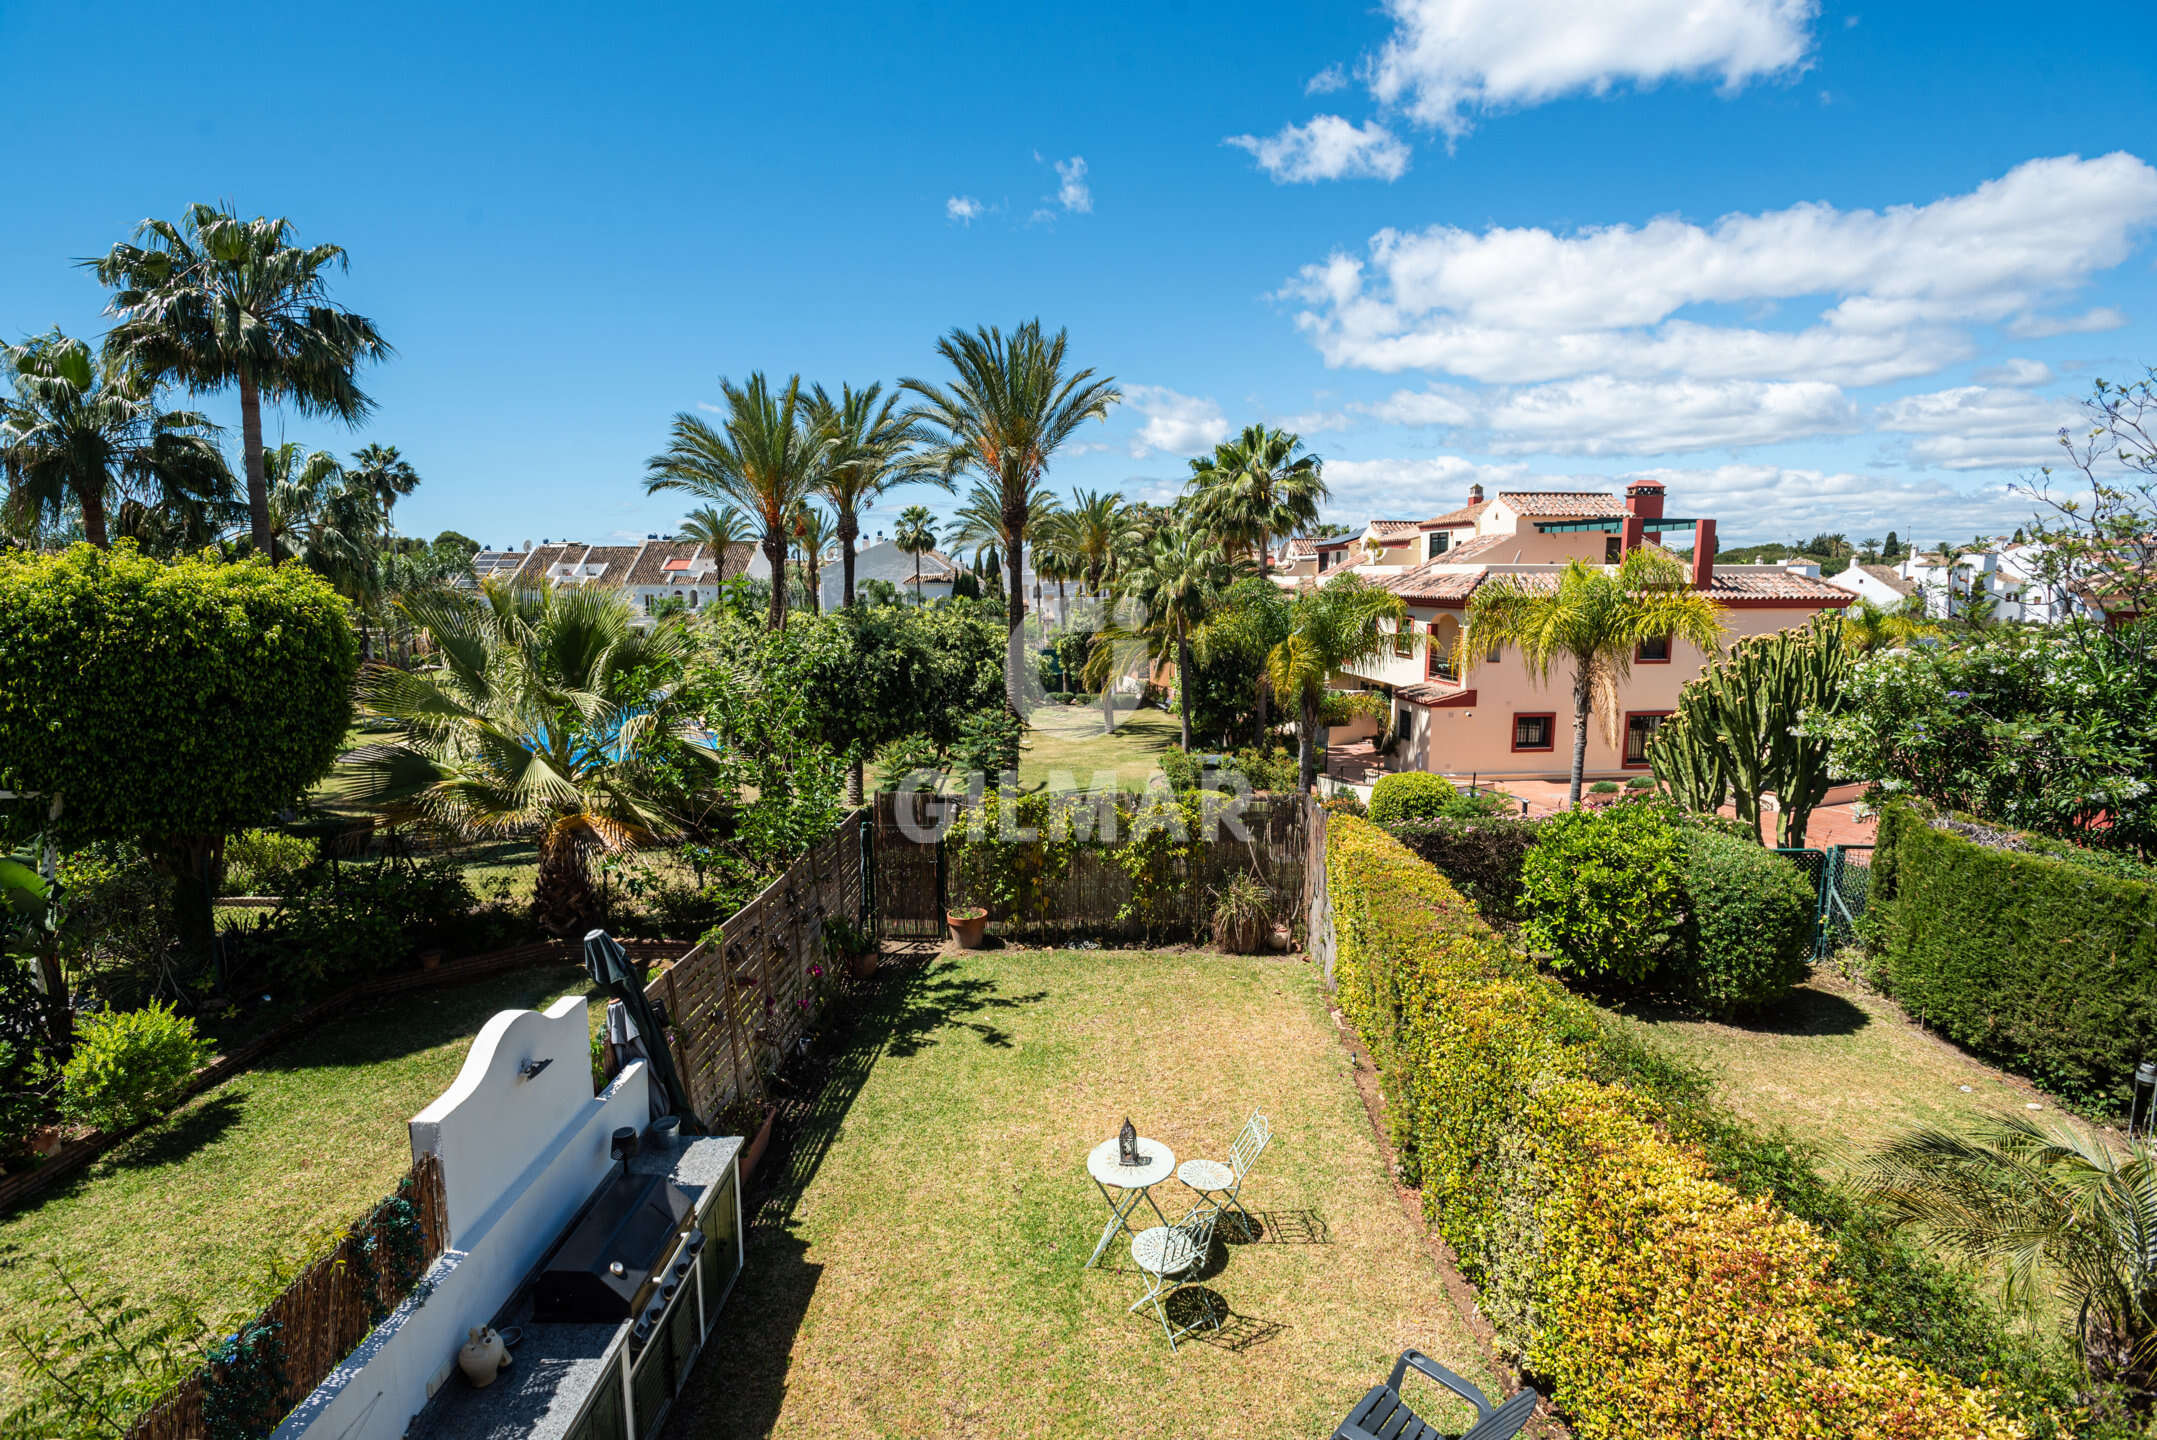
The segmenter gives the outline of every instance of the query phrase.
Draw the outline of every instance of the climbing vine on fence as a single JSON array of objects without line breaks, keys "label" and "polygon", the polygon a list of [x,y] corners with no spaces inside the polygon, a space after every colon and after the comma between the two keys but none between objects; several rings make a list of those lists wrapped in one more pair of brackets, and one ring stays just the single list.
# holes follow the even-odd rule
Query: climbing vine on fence
[{"label": "climbing vine on fence", "polygon": [[261,1440],[270,1433],[284,1414],[287,1380],[284,1365],[284,1349],[279,1323],[256,1321],[210,1346],[202,1393],[202,1415],[207,1440]]}]

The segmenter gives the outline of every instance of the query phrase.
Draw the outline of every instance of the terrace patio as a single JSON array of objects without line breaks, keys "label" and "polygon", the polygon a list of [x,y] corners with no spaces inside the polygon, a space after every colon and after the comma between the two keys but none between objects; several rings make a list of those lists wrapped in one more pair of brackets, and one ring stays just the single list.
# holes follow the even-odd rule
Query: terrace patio
[{"label": "terrace patio", "polygon": [[[972,1436],[1323,1436],[1411,1345],[1501,1395],[1488,1352],[1451,1300],[1437,1257],[1398,1195],[1315,969],[1297,957],[1236,957],[1197,951],[997,950],[937,953],[926,948],[879,974],[813,1075],[782,1101],[785,1141],[751,1187],[747,1265],[714,1340],[666,1428],[670,1437],[968,1434]],[[1082,1269],[1107,1217],[1084,1158],[1126,1118],[1183,1157],[1219,1156],[1253,1107],[1271,1115],[1275,1138],[1243,1190],[1261,1233],[1248,1243],[1224,1225],[1201,1283],[1229,1312],[1224,1326],[1173,1352],[1150,1317],[1125,1313],[1145,1289],[1122,1237],[1097,1269]],[[1172,1219],[1194,1199],[1172,1178],[1153,1192]],[[1431,1415],[1464,1428],[1472,1413],[1422,1395]]]}]

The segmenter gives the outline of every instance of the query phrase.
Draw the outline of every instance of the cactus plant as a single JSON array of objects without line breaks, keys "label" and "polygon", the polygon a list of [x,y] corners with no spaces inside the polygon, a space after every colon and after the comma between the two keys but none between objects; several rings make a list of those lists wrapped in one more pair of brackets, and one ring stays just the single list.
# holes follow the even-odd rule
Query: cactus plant
[{"label": "cactus plant", "polygon": [[1739,818],[1757,833],[1762,794],[1775,793],[1779,803],[1775,832],[1778,846],[1802,848],[1809,817],[1829,788],[1827,741],[1797,732],[1802,715],[1832,707],[1849,664],[1838,616],[1822,615],[1807,628],[1745,638],[1682,690],[1676,711],[1661,726],[1649,751],[1651,769],[1680,806],[1694,810],[1714,810],[1730,795]]}]

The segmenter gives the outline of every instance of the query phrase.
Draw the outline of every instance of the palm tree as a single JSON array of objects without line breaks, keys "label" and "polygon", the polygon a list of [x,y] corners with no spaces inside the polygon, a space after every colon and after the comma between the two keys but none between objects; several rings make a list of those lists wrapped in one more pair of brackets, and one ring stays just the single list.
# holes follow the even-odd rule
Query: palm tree
[{"label": "palm tree", "polygon": [[1265,657],[1288,636],[1292,602],[1286,592],[1264,575],[1255,575],[1238,581],[1222,598],[1214,613],[1192,636],[1193,651],[1202,664],[1226,659],[1247,665],[1255,674],[1254,710],[1256,721],[1255,744],[1265,749],[1269,727],[1268,704],[1271,688]]},{"label": "palm tree", "polygon": [[385,526],[389,525],[394,506],[400,498],[410,495],[422,480],[410,463],[403,459],[397,447],[371,444],[354,453],[353,463],[346,471],[354,481],[367,487],[372,493],[381,512]]},{"label": "palm tree", "polygon": [[579,935],[598,917],[585,860],[593,848],[619,854],[679,832],[680,820],[668,807],[662,774],[715,774],[716,753],[703,744],[670,676],[682,657],[678,630],[670,624],[639,630],[626,600],[612,592],[544,587],[516,590],[491,585],[477,598],[440,592],[407,597],[398,603],[406,618],[430,639],[439,665],[419,672],[371,665],[359,685],[362,714],[394,726],[394,738],[357,749],[344,760],[343,786],[349,796],[395,820],[417,820],[466,838],[538,833],[540,860],[534,895],[535,916],[552,934]]},{"label": "palm tree", "polygon": [[1861,598],[1841,614],[1844,644],[1859,654],[1901,647],[1918,636],[1936,633],[1939,627],[1925,618],[1923,597],[1911,596],[1895,607],[1884,607],[1868,599]]},{"label": "palm tree", "polygon": [[[84,538],[101,549],[108,544],[108,506],[133,503],[143,515],[153,506],[178,518],[198,515],[231,492],[231,476],[213,438],[219,430],[199,413],[158,409],[153,384],[136,374],[99,363],[86,344],[54,331],[18,346],[0,345],[0,357],[12,372],[14,399],[0,398],[0,471],[9,483],[8,504],[18,524],[31,529],[73,504],[81,514]],[[136,526],[146,523],[131,511]]]},{"label": "palm tree", "polygon": [[2098,1382],[2118,1382],[2147,1398],[2157,1377],[2157,1152],[2146,1138],[2120,1147],[2079,1128],[2042,1126],[2023,1114],[1983,1118],[1971,1138],[1926,1128],[1889,1143],[1868,1157],[1861,1188],[1900,1223],[1927,1231],[1934,1240],[1980,1263],[2000,1262],[2010,1302],[2032,1303],[2048,1286],[2070,1305],[2086,1368]]},{"label": "palm tree", "polygon": [[1127,522],[1122,493],[1076,490],[1073,495],[1070,511],[1071,545],[1078,558],[1084,584],[1098,600],[1113,575],[1116,561],[1125,545]]},{"label": "palm tree", "polygon": [[1270,545],[1273,538],[1317,523],[1319,504],[1331,495],[1322,478],[1323,461],[1316,455],[1303,453],[1299,435],[1256,424],[1246,427],[1239,436],[1216,446],[1213,454],[1192,460],[1189,487],[1199,517],[1226,545],[1255,548],[1261,575],[1270,567]]},{"label": "palm tree", "polygon": [[1614,731],[1617,685],[1629,673],[1637,647],[1648,639],[1683,640],[1704,651],[1716,646],[1721,630],[1721,609],[1703,592],[1691,588],[1685,564],[1658,547],[1644,545],[1628,553],[1616,568],[1572,562],[1548,584],[1543,577],[1498,576],[1479,586],[1472,597],[1459,644],[1462,674],[1482,657],[1517,648],[1533,679],[1542,684],[1559,662],[1570,661],[1573,668],[1574,729],[1568,803],[1579,805],[1591,712],[1599,701]]},{"label": "palm tree", "polygon": [[1288,635],[1272,649],[1267,661],[1267,677],[1274,694],[1298,706],[1300,785],[1306,792],[1313,787],[1317,769],[1318,729],[1331,678],[1339,670],[1372,660],[1393,646],[1396,629],[1407,622],[1408,610],[1400,596],[1353,574],[1297,596],[1290,613]]},{"label": "palm tree", "polygon": [[1048,517],[1036,539],[1035,573],[1038,581],[1051,578],[1057,585],[1059,629],[1068,629],[1069,619],[1066,586],[1068,581],[1079,578],[1083,570],[1083,558],[1078,549],[1078,527],[1073,511],[1058,509]]},{"label": "palm tree", "polygon": [[790,377],[783,391],[775,395],[759,371],[743,386],[720,380],[728,412],[718,430],[693,413],[679,412],[672,424],[669,448],[647,461],[647,493],[679,488],[709,500],[739,504],[761,528],[761,545],[772,574],[768,627],[776,630],[783,624],[786,602],[785,566],[793,509],[820,484],[831,442],[802,423],[805,408],[799,376]]},{"label": "palm tree", "polygon": [[922,603],[921,556],[934,550],[938,542],[933,518],[926,506],[914,505],[903,510],[898,519],[893,542],[899,550],[912,556],[914,561],[914,592],[918,608]]},{"label": "palm tree", "polygon": [[329,451],[304,451],[299,442],[286,442],[264,452],[264,471],[269,493],[271,557],[274,562],[297,557],[354,602],[371,607],[380,595],[381,536],[384,524],[372,483],[344,469]]},{"label": "palm tree", "polygon": [[844,385],[836,400],[818,385],[809,400],[810,423],[832,442],[832,452],[817,491],[832,505],[836,517],[835,534],[841,550],[843,606],[855,604],[855,547],[859,532],[859,515],[891,487],[924,478],[949,488],[949,481],[927,469],[916,454],[927,433],[910,415],[896,412],[897,395],[881,398],[881,385],[873,383],[861,392]]},{"label": "palm tree", "polygon": [[[1013,553],[1014,539],[1001,493],[978,481],[970,487],[964,504],[956,511],[945,541],[955,550],[971,547],[977,572],[995,579],[1001,556]],[[1031,533],[1048,523],[1060,508],[1056,497],[1048,491],[1044,482],[1037,481],[1029,486],[1023,511],[1023,533]],[[985,556],[991,569],[982,569]]]},{"label": "palm tree", "polygon": [[1019,708],[1018,686],[1024,671],[1024,546],[1035,498],[1052,455],[1088,419],[1102,419],[1122,397],[1110,379],[1096,379],[1091,368],[1065,374],[1066,331],[1046,336],[1038,319],[1020,324],[1008,338],[993,326],[971,332],[955,329],[938,342],[938,351],[958,375],[948,387],[913,378],[901,380],[902,388],[922,398],[915,416],[941,433],[925,457],[946,478],[971,469],[999,498],[1008,572],[1006,699],[1014,714]]},{"label": "palm tree", "polygon": [[696,508],[686,515],[678,533],[681,539],[710,547],[722,564],[731,546],[749,539],[752,533],[750,521],[736,505],[727,504],[715,507],[709,505]]},{"label": "palm tree", "polygon": [[1195,673],[1191,660],[1192,636],[1212,615],[1223,594],[1252,568],[1244,557],[1225,554],[1201,525],[1187,523],[1160,529],[1132,559],[1120,582],[1121,597],[1135,610],[1120,627],[1147,637],[1149,658],[1157,660],[1172,655],[1177,666],[1182,749],[1191,750],[1190,700]]},{"label": "palm tree", "polygon": [[807,606],[811,614],[821,613],[820,570],[821,559],[831,543],[832,533],[830,518],[822,508],[803,501],[797,504],[793,513],[791,536],[795,553],[799,560],[806,583]]},{"label": "palm tree", "polygon": [[138,227],[134,243],[118,243],[102,258],[84,262],[114,293],[107,308],[119,321],[105,339],[107,354],[154,379],[172,379],[197,392],[238,387],[241,408],[243,461],[254,546],[265,554],[271,549],[268,489],[263,467],[262,400],[287,403],[306,416],[331,416],[354,426],[374,408],[354,377],[360,363],[388,358],[393,352],[372,323],[328,298],[327,272],[347,265],[345,250],[335,245],[293,246],[286,218],[241,220],[229,210],[197,203],[176,223],[151,218]]}]

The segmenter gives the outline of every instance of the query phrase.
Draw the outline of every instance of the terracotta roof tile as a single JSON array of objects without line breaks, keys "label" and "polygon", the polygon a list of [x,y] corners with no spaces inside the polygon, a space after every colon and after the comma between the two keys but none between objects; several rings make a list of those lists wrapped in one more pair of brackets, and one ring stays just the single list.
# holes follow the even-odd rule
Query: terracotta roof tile
[{"label": "terracotta roof tile", "polygon": [[1418,523],[1418,528],[1424,530],[1454,527],[1474,524],[1491,503],[1485,499]]},{"label": "terracotta roof tile", "polygon": [[1412,520],[1379,519],[1371,521],[1369,529],[1377,535],[1403,534],[1417,531],[1420,522]]},{"label": "terracotta roof tile", "polygon": [[1624,515],[1624,504],[1620,497],[1601,492],[1524,491],[1520,492],[1501,492],[1498,497],[1519,515],[1538,518],[1569,517],[1598,518]]},{"label": "terracotta roof tile", "polygon": [[1719,602],[1754,600],[1817,600],[1847,605],[1853,598],[1852,592],[1821,579],[1778,569],[1740,567],[1716,567],[1708,594]]}]

